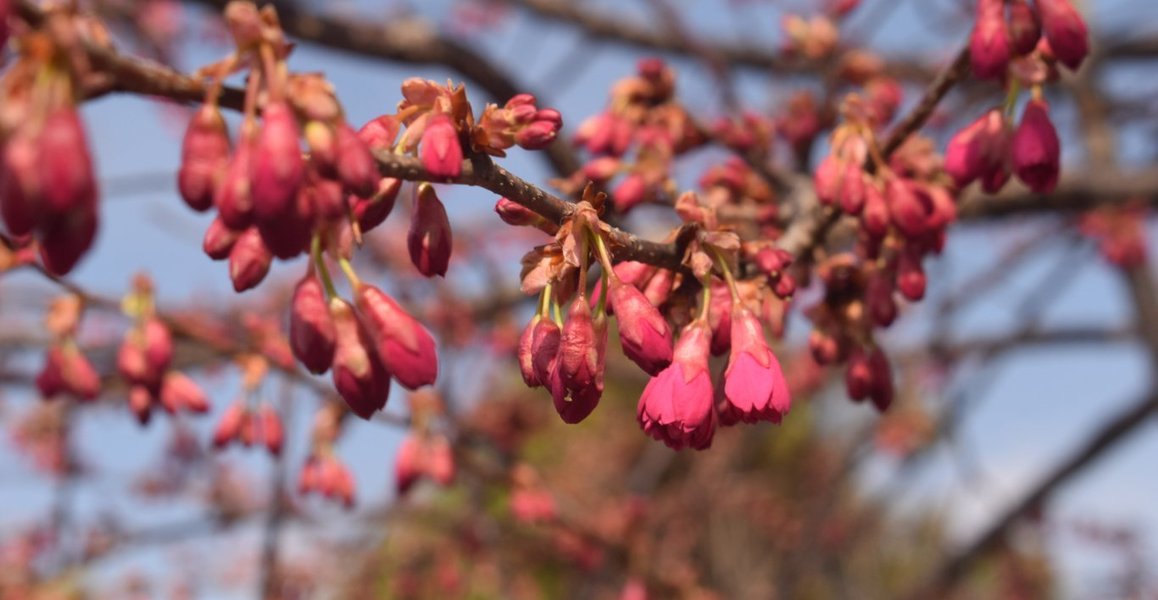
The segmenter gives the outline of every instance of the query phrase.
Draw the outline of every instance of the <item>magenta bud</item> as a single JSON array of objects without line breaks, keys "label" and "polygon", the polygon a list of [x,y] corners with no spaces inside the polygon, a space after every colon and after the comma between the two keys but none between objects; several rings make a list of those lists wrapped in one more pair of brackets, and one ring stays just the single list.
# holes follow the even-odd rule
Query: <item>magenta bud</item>
[{"label": "magenta bud", "polygon": [[874,183],[866,186],[865,203],[860,216],[866,233],[871,237],[877,239],[883,238],[887,232],[890,224],[889,211],[889,206],[882,191]]},{"label": "magenta bud", "polygon": [[310,152],[309,159],[309,169],[326,178],[333,178],[337,176],[338,162],[338,149],[337,134],[329,124],[319,121],[308,121],[303,129],[303,134]]},{"label": "magenta bud", "polygon": [[318,176],[308,178],[308,182],[302,189],[301,193],[306,195],[314,209],[314,213],[320,220],[329,221],[336,221],[345,219],[349,215],[350,202],[349,198],[358,198],[354,196],[348,196],[339,181]]},{"label": "magenta bud", "polygon": [[731,347],[731,340],[733,304],[731,295],[727,285],[717,280],[711,284],[709,307],[709,314],[708,323],[712,330],[711,347],[711,354],[716,357],[727,353]]},{"label": "magenta bud", "polygon": [[886,187],[890,220],[901,232],[908,236],[915,237],[921,236],[929,230],[929,221],[928,216],[931,205],[929,200],[922,194],[917,185],[910,181],[896,177],[887,180]]},{"label": "magenta bud", "polygon": [[225,122],[218,108],[208,104],[201,107],[190,122],[183,139],[181,164],[178,174],[178,189],[185,202],[196,211],[206,211],[213,205],[217,187],[229,164],[230,143]]},{"label": "magenta bud", "polygon": [[153,393],[148,389],[141,385],[132,385],[129,391],[128,398],[128,403],[130,410],[136,417],[138,421],[142,426],[147,424],[151,417],[151,412],[154,401]]},{"label": "magenta bud", "polygon": [[253,143],[247,136],[246,130],[243,126],[241,139],[230,160],[223,179],[217,189],[214,198],[214,202],[219,212],[218,216],[224,225],[236,231],[242,231],[252,223],[253,203],[251,189],[250,173],[253,154]]},{"label": "magenta bud", "polygon": [[911,301],[918,301],[923,298],[926,288],[926,278],[919,255],[912,251],[907,250],[900,253],[897,264],[896,285],[902,296]]},{"label": "magenta bud", "polygon": [[1039,193],[1051,193],[1057,185],[1060,167],[1060,145],[1057,133],[1049,117],[1048,106],[1045,101],[1034,99],[1027,104],[1020,123],[1013,137],[1012,153],[1013,167],[1018,177],[1033,191]]},{"label": "magenta bud", "polygon": [[1079,67],[1089,51],[1088,30],[1083,18],[1068,0],[1038,0],[1036,4],[1041,18],[1044,34],[1055,57],[1070,69],[1075,70]]},{"label": "magenta bud", "polygon": [[62,359],[60,347],[50,347],[45,354],[45,363],[35,379],[35,384],[42,398],[51,399],[65,390],[61,368]]},{"label": "magenta bud", "polygon": [[247,409],[239,402],[235,402],[226,408],[215,428],[212,440],[214,447],[219,449],[224,447],[234,440],[239,438],[243,426],[249,417]]},{"label": "magenta bud", "polygon": [[210,407],[208,399],[200,387],[189,377],[178,371],[170,371],[165,376],[162,383],[160,394],[160,400],[163,407],[170,412],[183,409],[193,413],[202,414],[207,413]]},{"label": "magenta bud", "polygon": [[893,281],[882,272],[878,270],[869,275],[865,290],[865,300],[869,315],[874,323],[882,327],[888,327],[896,318],[898,310],[896,302],[893,296]]},{"label": "magenta bud", "polygon": [[393,115],[384,115],[367,122],[357,133],[360,139],[366,144],[368,148],[374,151],[388,152],[393,149],[394,143],[400,129],[400,123]]},{"label": "magenta bud", "polygon": [[840,193],[840,202],[842,210],[846,213],[852,215],[859,214],[864,206],[867,185],[860,164],[855,161],[848,161],[845,166]]},{"label": "magenta bud", "polygon": [[217,217],[210,224],[203,239],[203,250],[212,260],[223,260],[228,258],[235,243],[241,233],[230,229],[222,222],[221,217]]},{"label": "magenta bud", "polygon": [[38,171],[37,141],[31,136],[18,129],[11,134],[0,146],[0,211],[10,234],[17,236],[30,235],[40,222],[44,207],[41,198]]},{"label": "magenta bud", "polygon": [[376,192],[369,198],[364,199],[351,196],[351,200],[355,217],[358,222],[362,232],[367,232],[378,226],[388,217],[394,206],[401,187],[402,180],[386,177],[378,180]]},{"label": "magenta bud", "polygon": [[333,361],[336,335],[334,325],[322,285],[312,270],[297,284],[291,303],[290,326],[290,344],[294,355],[311,373],[320,374],[328,370]]},{"label": "magenta bud", "polygon": [[259,221],[273,221],[291,210],[305,176],[305,166],[299,141],[300,133],[295,117],[289,105],[284,102],[273,102],[266,106],[263,112],[263,122],[256,141],[250,175],[254,217]]},{"label": "magenta bud", "polygon": [[425,327],[405,311],[389,296],[376,287],[363,284],[356,291],[356,304],[385,368],[405,387],[412,390],[425,385],[431,385],[436,382],[438,371],[438,360],[434,339]]},{"label": "magenta bud", "polygon": [[367,197],[374,193],[380,178],[376,163],[368,146],[350,126],[343,122],[337,128],[337,168],[338,178],[349,192],[361,197]]},{"label": "magenta bud", "polygon": [[538,150],[546,148],[555,140],[562,125],[562,119],[560,113],[553,109],[542,109],[535,114],[531,123],[521,129],[515,136],[515,140],[518,145],[529,150]]},{"label": "magenta bud", "polygon": [[1004,0],[979,0],[976,9],[976,22],[970,40],[970,56],[972,69],[975,76],[980,79],[1002,80],[1005,76],[1010,57],[1010,38],[1005,19],[1005,7]]},{"label": "magenta bud", "polygon": [[[86,401],[94,400],[99,394],[101,386],[100,377],[86,357],[74,346],[49,349],[49,357],[48,364],[54,362],[51,354],[57,353],[55,368],[61,385],[61,390],[69,393],[79,400]],[[50,365],[46,364],[46,372]],[[41,383],[38,377],[37,384]]]},{"label": "magenta bud", "polygon": [[557,371],[561,386],[567,392],[564,397],[553,395],[555,407],[564,422],[571,424],[581,422],[595,409],[602,395],[604,387],[603,377],[607,331],[605,315],[593,320],[590,306],[586,298],[578,297],[572,303],[562,331],[558,354]]},{"label": "magenta bud", "polygon": [[430,184],[423,183],[419,185],[415,196],[414,207],[407,239],[407,244],[411,260],[418,271],[427,277],[445,276],[448,267],[452,249],[451,227],[444,207]]},{"label": "magenta bud", "polygon": [[637,421],[646,434],[677,450],[689,447],[699,450],[710,447],[716,424],[713,408],[713,388],[708,366],[708,358],[711,333],[707,324],[697,319],[685,327],[675,348],[672,363],[649,381],[640,398],[637,409]]},{"label": "magenta bud", "polygon": [[504,197],[497,200],[494,210],[503,221],[508,224],[514,226],[529,226],[534,225],[543,219],[538,214],[523,206]]},{"label": "magenta bud", "polygon": [[455,178],[461,175],[463,158],[463,151],[459,141],[458,132],[450,117],[439,112],[431,117],[422,136],[421,141],[420,157],[423,165],[434,178],[447,179]]},{"label": "magenta bud", "polygon": [[274,407],[268,403],[263,403],[258,412],[257,418],[262,442],[270,453],[275,456],[280,456],[284,441],[284,428],[280,417]]},{"label": "magenta bud", "polygon": [[41,260],[48,271],[56,275],[65,275],[71,271],[95,241],[97,230],[97,214],[95,205],[88,205],[77,208],[66,214],[50,218],[42,227],[39,246]]},{"label": "magenta bud", "polygon": [[1037,12],[1034,7],[1029,4],[1027,0],[1012,0],[1009,4],[1009,31],[1014,54],[1019,55],[1029,54],[1036,48],[1041,36],[1041,23]]},{"label": "magenta bud", "polygon": [[338,297],[330,298],[329,307],[335,330],[335,349],[332,370],[334,386],[352,411],[361,418],[368,419],[376,411],[384,407],[388,399],[390,375],[374,350],[368,334],[350,304]]},{"label": "magenta bud", "polygon": [[820,202],[825,205],[834,205],[841,196],[842,182],[842,172],[841,163],[831,154],[824,158],[818,166],[813,176],[815,189]]},{"label": "magenta bud", "polygon": [[894,396],[891,368],[887,357],[878,346],[871,353],[868,360],[870,369],[872,373],[872,380],[873,384],[869,394],[870,399],[879,412],[885,412],[891,404]]},{"label": "magenta bud", "polygon": [[171,335],[167,326],[157,318],[149,318],[143,326],[145,359],[148,372],[148,381],[160,381],[164,374],[168,369],[171,363],[173,354],[173,344]]},{"label": "magenta bud", "polygon": [[423,475],[423,446],[421,441],[415,434],[410,434],[403,441],[397,451],[395,461],[395,487],[398,495],[405,495],[410,489]]},{"label": "magenta bud", "polygon": [[48,214],[57,217],[64,217],[73,211],[83,210],[96,204],[96,184],[83,125],[75,108],[68,106],[54,111],[47,118],[37,139],[37,174],[42,201]]},{"label": "magenta bud", "polygon": [[874,388],[874,379],[873,370],[869,363],[868,355],[858,347],[853,350],[847,365],[845,375],[845,382],[846,390],[851,399],[858,402],[867,398]]},{"label": "magenta bud", "polygon": [[532,355],[532,368],[536,379],[545,386],[551,387],[551,380],[556,374],[559,346],[561,342],[561,331],[557,324],[549,318],[543,317],[537,322],[533,331],[531,351]]},{"label": "magenta bud", "polygon": [[526,385],[532,388],[540,386],[541,382],[535,372],[533,365],[533,342],[538,323],[543,318],[537,313],[528,323],[520,337],[517,349],[517,357],[522,377]]},{"label": "magenta bud", "polygon": [[818,365],[827,365],[832,364],[838,361],[840,357],[840,346],[836,338],[820,330],[814,329],[810,332],[809,341],[809,348],[813,358]]},{"label": "magenta bud", "polygon": [[615,189],[612,193],[612,198],[616,211],[623,213],[627,212],[637,205],[644,202],[647,198],[647,187],[644,178],[639,173],[631,173],[624,178]]},{"label": "magenta bud", "polygon": [[268,273],[271,265],[273,256],[263,242],[260,232],[254,227],[250,227],[240,234],[229,255],[229,274],[235,291],[240,292],[250,289],[258,285]]},{"label": "magenta bud", "polygon": [[613,308],[618,324],[619,335],[624,354],[646,372],[652,375],[658,374],[672,362],[672,332],[666,320],[638,289],[621,281],[616,277],[612,277],[608,290],[608,302]]},{"label": "magenta bud", "polygon": [[307,248],[312,238],[316,218],[315,191],[311,186],[302,186],[290,204],[281,212],[264,219],[258,219],[256,225],[264,244],[275,257],[285,260],[298,256]]}]

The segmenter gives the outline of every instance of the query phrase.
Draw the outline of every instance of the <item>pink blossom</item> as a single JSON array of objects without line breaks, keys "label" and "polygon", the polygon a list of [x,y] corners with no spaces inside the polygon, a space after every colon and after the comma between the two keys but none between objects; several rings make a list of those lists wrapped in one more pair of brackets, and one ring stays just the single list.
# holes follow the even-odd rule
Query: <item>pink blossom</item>
[{"label": "pink blossom", "polygon": [[1039,193],[1048,193],[1053,191],[1057,184],[1060,167],[1060,143],[1055,129],[1049,117],[1048,106],[1045,101],[1034,99],[1027,104],[1020,123],[1013,137],[1012,154],[1014,170],[1019,178],[1033,191]]},{"label": "pink blossom", "polygon": [[975,76],[981,79],[1004,79],[1010,56],[1010,38],[1005,19],[1005,11],[1004,0],[979,0],[976,9],[976,23],[970,39],[970,54],[972,69]]},{"label": "pink blossom", "polygon": [[412,262],[420,273],[428,277],[445,276],[448,267],[452,249],[451,229],[445,208],[429,184],[420,184],[415,197],[414,207],[407,239],[407,245]]},{"label": "pink blossom", "polygon": [[368,332],[376,345],[377,353],[386,369],[405,387],[412,390],[435,382],[438,374],[438,361],[434,339],[426,328],[398,305],[392,298],[374,286],[364,284],[357,287],[355,300]]},{"label": "pink blossom", "polygon": [[299,142],[300,132],[292,109],[285,102],[275,102],[266,106],[263,112],[263,123],[256,142],[250,176],[254,216],[260,221],[273,221],[291,208],[305,177],[305,166]]},{"label": "pink blossom", "polygon": [[296,286],[291,302],[289,339],[291,348],[295,357],[312,373],[319,374],[326,372],[332,363],[335,346],[335,329],[322,286],[317,276],[311,270]]},{"label": "pink blossom", "polygon": [[636,287],[624,283],[617,277],[611,277],[608,292],[608,302],[613,309],[618,323],[619,338],[625,355],[646,372],[652,375],[656,375],[671,363],[673,354],[672,345],[672,332],[666,320],[659,312]]},{"label": "pink blossom", "polygon": [[790,394],[778,360],[767,345],[762,325],[757,317],[749,310],[739,304],[732,310],[731,329],[732,350],[724,375],[724,401],[721,405],[720,419],[723,424],[730,424],[739,421],[751,423],[763,420],[779,423],[791,406]]},{"label": "pink blossom", "polygon": [[458,132],[450,117],[441,113],[437,113],[429,121],[421,139],[421,151],[420,155],[423,165],[433,177],[449,179],[461,176],[463,157],[463,151],[458,138]]},{"label": "pink blossom", "polygon": [[713,388],[708,366],[711,330],[705,321],[695,320],[685,327],[675,348],[672,363],[648,382],[638,403],[637,419],[645,433],[677,450],[689,447],[699,450],[710,447],[715,427],[715,413],[713,409]]},{"label": "pink blossom", "polygon": [[1068,0],[1037,0],[1036,4],[1041,17],[1044,34],[1055,57],[1070,69],[1075,70],[1080,66],[1089,50],[1088,30],[1083,18]]}]

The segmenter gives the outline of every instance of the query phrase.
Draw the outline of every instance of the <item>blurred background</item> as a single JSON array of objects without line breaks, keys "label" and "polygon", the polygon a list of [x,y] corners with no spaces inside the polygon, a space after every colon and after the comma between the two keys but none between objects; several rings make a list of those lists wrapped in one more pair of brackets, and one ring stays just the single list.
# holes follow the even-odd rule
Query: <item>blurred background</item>
[{"label": "blurred background", "polygon": [[[534,307],[519,294],[519,256],[548,237],[506,226],[492,212],[496,196],[478,188],[439,186],[454,227],[455,253],[446,280],[422,280],[404,258],[407,201],[369,238],[359,271],[406,302],[438,337],[442,370],[437,388],[415,396],[394,388],[385,415],[367,422],[342,417],[335,452],[356,481],[353,508],[295,492],[319,422],[333,415],[326,377],[316,385],[274,374],[260,388],[286,421],[286,445],[279,458],[257,448],[211,449],[213,427],[243,387],[238,367],[181,343],[178,360],[209,394],[213,409],[205,416],[155,419],[142,428],[126,409],[124,390],[110,383],[96,405],[43,401],[30,384],[43,359],[45,306],[61,290],[33,272],[13,271],[0,280],[1,421],[8,441],[0,455],[0,598],[919,598],[930,583],[953,581],[952,598],[1158,598],[1156,569],[1158,431],[1151,417],[1158,402],[1155,271],[1149,262],[1124,267],[1106,259],[1105,244],[1078,225],[1099,209],[1141,228],[1144,243],[1155,240],[1157,105],[1158,8],[1146,0],[1077,1],[1090,26],[1093,52],[1082,69],[1047,90],[1064,149],[1060,196],[963,212],[940,256],[926,263],[930,288],[923,302],[906,305],[883,339],[895,366],[897,397],[885,415],[847,398],[841,370],[817,367],[808,354],[805,308],[819,299],[816,288],[800,289],[776,350],[795,393],[793,409],[783,423],[720,429],[710,451],[676,453],[642,434],[632,412],[647,378],[610,346],[607,391],[595,415],[576,426],[561,424],[545,391],[525,389],[513,358],[513,345]],[[968,40],[974,5],[966,0],[864,0],[834,25],[836,51],[816,60],[793,50],[785,19],[826,14],[836,2],[776,0],[441,0],[273,2],[295,47],[290,68],[325,73],[355,126],[395,109],[406,77],[464,81],[476,110],[522,91],[561,111],[568,140],[582,120],[603,110],[614,82],[634,74],[639,59],[660,56],[677,72],[677,100],[706,122],[745,109],[787,129],[803,114],[820,120],[815,142],[802,151],[778,139],[771,162],[808,174],[827,153],[827,131],[842,93],[831,77],[844,51],[870,50],[903,91],[902,115]],[[210,218],[190,212],[173,186],[188,109],[152,99],[114,93],[84,105],[83,113],[102,185],[102,226],[95,248],[69,279],[96,296],[118,299],[140,271],[152,276],[161,310],[248,335],[270,323],[285,329],[287,297],[305,262],[279,263],[259,290],[234,295],[225,264],[209,261],[199,245]],[[223,1],[83,2],[107,20],[118,48],[191,71],[231,51],[218,18]],[[424,479],[399,497],[394,462],[416,410],[453,443],[458,477],[447,487]],[[941,150],[951,134],[1005,98],[999,86],[969,81],[952,91],[923,130]],[[499,164],[542,187],[584,161],[583,153],[567,144],[549,154],[513,150]],[[101,373],[110,373],[126,317],[90,310],[80,340]],[[673,170],[682,188],[695,188],[704,172],[728,159],[727,151],[710,148],[681,157]],[[627,230],[655,238],[679,223],[669,209],[643,206],[621,222]]]}]

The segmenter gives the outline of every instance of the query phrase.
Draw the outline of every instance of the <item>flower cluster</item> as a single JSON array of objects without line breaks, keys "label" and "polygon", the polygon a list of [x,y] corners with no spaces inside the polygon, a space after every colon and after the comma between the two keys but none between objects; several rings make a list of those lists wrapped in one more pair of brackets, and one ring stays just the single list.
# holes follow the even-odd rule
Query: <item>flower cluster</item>
[{"label": "flower cluster", "polygon": [[[22,51],[0,79],[0,188],[0,215],[11,239],[18,247],[35,243],[45,269],[60,276],[70,272],[95,241],[98,225],[98,186],[85,130],[76,106],[85,93],[82,82],[92,71],[81,44],[107,45],[107,34],[97,23],[74,14],[72,8],[62,6],[47,13],[45,26],[21,34],[16,41]],[[0,40],[7,40],[7,8],[0,7]]]},{"label": "flower cluster", "polygon": [[69,295],[57,298],[50,304],[45,320],[46,329],[52,334],[54,342],[46,351],[44,366],[36,378],[36,385],[42,397],[50,399],[63,392],[78,400],[91,402],[100,394],[100,378],[90,362],[80,350],[75,339],[82,309],[82,301],[78,296]]},{"label": "flower cluster", "polygon": [[327,403],[315,415],[311,431],[311,446],[308,456],[299,473],[298,492],[303,495],[315,492],[325,498],[338,501],[347,508],[351,508],[355,502],[355,482],[349,470],[336,455],[334,445],[341,432],[342,421],[348,412],[337,403]]},{"label": "flower cluster", "polygon": [[1127,269],[1144,265],[1147,257],[1147,248],[1145,222],[1147,211],[1144,205],[1139,202],[1116,208],[1105,208],[1088,212],[1080,217],[1078,229],[1083,235],[1097,242],[1100,253],[1106,261],[1120,268]]},{"label": "flower cluster", "polygon": [[1036,0],[1031,4],[1029,0],[978,0],[976,7],[976,22],[970,40],[969,51],[973,74],[980,79],[1006,80],[1012,66],[1015,73],[1025,69],[1024,59],[1033,53],[1052,63],[1055,59],[1073,71],[1078,68],[1089,51],[1087,27],[1080,14],[1068,0]]}]

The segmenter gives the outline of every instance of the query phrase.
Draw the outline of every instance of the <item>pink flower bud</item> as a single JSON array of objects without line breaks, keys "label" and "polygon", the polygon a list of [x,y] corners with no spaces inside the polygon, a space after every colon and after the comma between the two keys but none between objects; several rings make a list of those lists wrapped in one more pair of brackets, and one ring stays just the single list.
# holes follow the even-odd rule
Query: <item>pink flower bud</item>
[{"label": "pink flower bud", "polygon": [[87,205],[75,209],[62,215],[52,216],[43,224],[40,237],[40,257],[46,269],[56,275],[65,275],[71,271],[91,246],[96,237],[98,216],[95,205]]},{"label": "pink flower bud", "polygon": [[359,137],[366,144],[368,148],[374,151],[388,152],[392,150],[401,125],[393,115],[383,115],[368,122],[357,132]]},{"label": "pink flower bud", "polygon": [[311,373],[320,374],[328,370],[333,360],[335,345],[335,329],[323,288],[318,278],[311,270],[296,286],[291,304],[290,343],[294,355]]},{"label": "pink flower bud", "polygon": [[845,380],[846,391],[854,401],[861,401],[868,397],[874,386],[874,374],[869,362],[869,357],[863,350],[858,347],[853,350],[846,367]]},{"label": "pink flower bud", "polygon": [[242,232],[234,244],[229,257],[229,274],[235,291],[240,292],[250,289],[258,285],[268,273],[272,262],[272,255],[263,242],[260,233],[256,227],[251,227]]},{"label": "pink flower bud", "polygon": [[451,227],[445,209],[435,193],[433,186],[426,184],[420,184],[415,195],[414,208],[407,239],[407,243],[410,257],[417,270],[426,277],[445,276],[448,267],[452,249]]},{"label": "pink flower bud", "polygon": [[146,425],[149,421],[151,417],[151,410],[153,402],[153,396],[149,389],[140,385],[133,385],[130,389],[128,396],[128,403],[129,407],[141,425]]},{"label": "pink flower bud", "polygon": [[532,367],[536,380],[546,386],[550,386],[552,379],[555,375],[557,364],[559,347],[561,340],[561,330],[555,322],[547,317],[543,317],[536,323],[532,338]]},{"label": "pink flower bud", "polygon": [[376,163],[367,145],[349,125],[343,122],[337,127],[337,167],[338,177],[345,187],[353,194],[362,197],[367,197],[374,193],[380,178]]},{"label": "pink flower bud", "polygon": [[450,117],[439,112],[431,117],[422,136],[420,157],[424,166],[433,177],[443,179],[457,178],[462,173],[463,151],[459,141],[458,132]]},{"label": "pink flower bud", "polygon": [[831,153],[822,160],[814,174],[814,185],[819,201],[825,205],[834,205],[840,197],[842,185],[842,164]]},{"label": "pink flower bud", "polygon": [[526,385],[531,388],[538,387],[541,383],[535,372],[533,365],[533,341],[538,322],[543,318],[537,314],[528,323],[520,337],[517,350],[517,357],[521,374]]},{"label": "pink flower bud", "polygon": [[350,197],[354,214],[363,233],[370,231],[382,223],[388,217],[394,206],[402,184],[402,180],[385,177],[378,180],[375,193],[369,198],[364,199],[354,196]]},{"label": "pink flower bud", "polygon": [[549,146],[555,139],[561,126],[561,119],[558,112],[551,109],[539,110],[535,116],[535,120],[517,132],[515,136],[515,143],[527,150],[540,150]]},{"label": "pink flower bud", "polygon": [[1088,30],[1083,18],[1068,0],[1037,0],[1036,5],[1041,17],[1044,34],[1055,57],[1072,70],[1076,70],[1081,64],[1089,50]]},{"label": "pink flower bud", "polygon": [[864,206],[867,186],[859,163],[855,161],[848,161],[845,167],[840,190],[840,201],[842,210],[846,213],[852,215],[859,214]]},{"label": "pink flower bud", "polygon": [[145,323],[143,328],[144,338],[144,348],[146,365],[149,373],[147,378],[151,381],[160,381],[165,371],[167,371],[172,361],[173,351],[172,339],[168,327],[157,318],[150,318]]},{"label": "pink flower bud", "polygon": [[275,257],[286,260],[297,256],[307,249],[311,240],[316,219],[315,190],[308,186],[302,186],[290,203],[281,212],[256,221],[256,225],[265,246]]},{"label": "pink flower bud", "polygon": [[840,357],[840,346],[836,338],[820,330],[815,329],[810,332],[809,341],[809,348],[812,356],[816,363],[820,365],[827,365],[832,364],[838,361]]},{"label": "pink flower bud", "polygon": [[603,377],[607,330],[605,317],[601,316],[598,320],[593,319],[590,306],[585,297],[578,297],[572,303],[562,331],[558,354],[557,370],[561,385],[566,392],[566,397],[554,397],[555,408],[564,422],[571,424],[581,422],[595,409],[602,395],[604,386]]},{"label": "pink flower bud", "polygon": [[909,249],[900,253],[897,264],[896,285],[901,294],[910,301],[920,301],[924,296],[926,285],[926,278],[919,255]]},{"label": "pink flower bud", "polygon": [[888,199],[890,220],[901,232],[910,237],[918,237],[929,231],[929,214],[932,208],[931,202],[914,182],[898,177],[893,177],[886,182],[886,192]]},{"label": "pink flower bud", "polygon": [[203,250],[212,260],[222,260],[228,258],[235,243],[240,235],[240,232],[229,229],[223,222],[219,216],[212,221],[206,231],[203,241]]},{"label": "pink flower bud", "polygon": [[1020,123],[1013,137],[1012,154],[1014,170],[1019,178],[1033,191],[1039,193],[1051,193],[1057,185],[1060,167],[1060,143],[1055,129],[1049,117],[1047,104],[1042,100],[1034,99],[1027,104]]},{"label": "pink flower bud", "polygon": [[96,184],[83,125],[75,108],[69,106],[55,110],[48,116],[38,137],[37,162],[40,192],[46,211],[51,215],[62,217],[73,211],[93,206],[96,200]]},{"label": "pink flower bud", "polygon": [[646,283],[642,287],[642,291],[646,299],[654,306],[661,306],[666,303],[674,287],[675,279],[675,273],[667,269],[656,269]]},{"label": "pink flower bud", "polygon": [[860,216],[866,233],[871,237],[877,239],[883,238],[887,232],[890,224],[889,211],[889,206],[883,193],[875,183],[866,186],[865,203]]},{"label": "pink flower bud", "polygon": [[233,402],[223,413],[215,428],[212,440],[214,447],[219,449],[224,447],[239,436],[243,423],[248,418],[248,410],[239,402]]},{"label": "pink flower bud", "polygon": [[261,433],[262,442],[270,453],[275,456],[280,455],[284,441],[284,429],[280,417],[274,407],[268,403],[263,403],[259,410],[257,417]]},{"label": "pink flower bud", "polygon": [[428,445],[427,473],[438,484],[442,486],[449,486],[453,481],[456,471],[456,466],[452,448],[448,440],[443,436],[439,435],[432,439]]},{"label": "pink flower bud", "polygon": [[62,362],[61,349],[55,346],[48,349],[45,355],[45,363],[35,380],[35,384],[42,398],[51,399],[65,390],[62,372]]},{"label": "pink flower bud", "polygon": [[224,176],[215,193],[214,202],[219,212],[218,216],[224,225],[236,231],[244,230],[252,223],[253,205],[250,176],[252,164],[254,143],[247,133],[247,128],[243,126],[239,143],[230,160]]},{"label": "pink flower bud", "polygon": [[181,163],[178,175],[178,189],[185,202],[193,209],[199,211],[206,211],[213,205],[217,187],[229,164],[230,143],[224,119],[217,107],[207,104],[198,110],[190,122],[183,139]]},{"label": "pink flower bud", "polygon": [[641,174],[637,173],[631,173],[624,178],[615,189],[612,194],[612,198],[616,211],[623,213],[630,211],[635,206],[644,202],[647,198],[648,192],[645,180]]},{"label": "pink flower bud", "polygon": [[[992,109],[956,133],[950,140],[946,148],[944,160],[944,169],[952,177],[959,188],[967,185],[990,171],[995,164],[992,145],[993,120],[1004,121],[1001,109]],[[1004,128],[1003,122],[1000,127]]]},{"label": "pink flower bud", "polygon": [[731,320],[731,332],[732,350],[724,376],[723,388],[725,401],[720,416],[721,422],[740,421],[751,423],[763,420],[779,423],[791,406],[790,394],[779,362],[768,347],[760,321],[753,313],[740,304],[733,309]]},{"label": "pink flower bud", "polygon": [[542,220],[538,214],[523,206],[504,197],[497,200],[494,210],[505,223],[514,226],[526,226],[533,225]]},{"label": "pink flower bud", "polygon": [[618,158],[612,157],[599,157],[588,162],[582,167],[583,176],[592,181],[601,183],[611,180],[619,171],[621,166],[621,162]]},{"label": "pink flower bud", "polygon": [[372,414],[386,405],[389,392],[389,375],[370,342],[369,336],[349,303],[335,296],[329,300],[329,307],[335,328],[335,351],[332,365],[334,386],[355,415],[368,420]]},{"label": "pink flower bud", "polygon": [[1041,24],[1039,16],[1035,8],[1030,5],[1027,0],[1011,0],[1009,7],[1009,29],[1013,51],[1017,56],[1028,54],[1035,49],[1041,36]]},{"label": "pink flower bud", "polygon": [[161,388],[160,395],[161,404],[171,413],[177,410],[184,409],[194,413],[202,414],[209,411],[209,401],[199,386],[189,377],[178,371],[170,371],[164,377]]},{"label": "pink flower bud", "polygon": [[347,218],[352,205],[351,200],[359,197],[352,195],[348,195],[340,182],[318,176],[307,176],[307,183],[299,194],[299,199],[304,194],[308,205],[312,205],[314,213],[318,221],[340,221]]},{"label": "pink flower bud", "polygon": [[319,121],[308,121],[303,130],[303,134],[310,152],[308,169],[326,178],[333,178],[337,176],[338,161],[337,134],[329,124]]},{"label": "pink flower bud", "polygon": [[44,209],[41,199],[38,171],[38,142],[32,135],[22,129],[17,129],[0,146],[0,212],[11,235],[20,236],[31,234],[40,222]]},{"label": "pink flower bud", "polygon": [[869,275],[865,290],[865,300],[869,314],[873,322],[882,327],[888,327],[896,318],[898,310],[896,302],[893,296],[893,281],[881,271],[877,270]]},{"label": "pink flower bud", "polygon": [[887,410],[893,400],[894,392],[891,369],[887,357],[878,346],[869,356],[869,366],[872,372],[873,385],[869,395],[872,402],[879,412],[883,412]]},{"label": "pink flower bud", "polygon": [[638,289],[621,281],[618,277],[612,277],[608,290],[608,304],[613,307],[618,324],[619,337],[624,354],[646,372],[652,375],[658,374],[672,362],[672,332],[666,320]]},{"label": "pink flower bud", "polygon": [[263,114],[263,123],[256,141],[250,175],[254,217],[259,221],[272,221],[291,209],[305,177],[305,166],[299,141],[300,133],[295,117],[289,105],[283,102],[273,102],[265,107]]},{"label": "pink flower bud", "polygon": [[364,284],[357,288],[355,298],[358,309],[364,320],[365,327],[376,344],[376,348],[384,366],[404,387],[412,390],[422,386],[435,384],[438,372],[438,361],[434,340],[427,329],[399,306],[392,298],[374,286]]},{"label": "pink flower bud", "polygon": [[1000,80],[1004,78],[1010,57],[1010,40],[1005,18],[1004,0],[978,0],[976,12],[976,23],[970,39],[970,56],[973,73],[977,78]]},{"label": "pink flower bud", "polygon": [[715,428],[715,414],[713,410],[713,390],[708,365],[708,360],[711,332],[706,322],[695,320],[685,327],[675,348],[672,363],[649,381],[642,394],[637,407],[637,420],[646,434],[679,451],[688,447],[700,450],[710,446]]},{"label": "pink flower bud", "polygon": [[423,473],[423,450],[421,441],[415,434],[410,434],[402,442],[397,451],[395,459],[395,485],[398,495],[405,495],[414,484],[419,480]]}]

